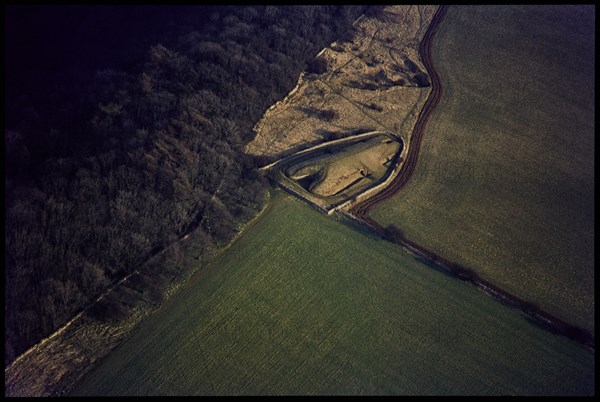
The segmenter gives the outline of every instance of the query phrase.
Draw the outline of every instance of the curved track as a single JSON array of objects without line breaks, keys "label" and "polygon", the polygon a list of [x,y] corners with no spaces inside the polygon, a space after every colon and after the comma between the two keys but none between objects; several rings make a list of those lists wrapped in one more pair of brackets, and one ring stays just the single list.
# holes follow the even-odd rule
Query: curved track
[{"label": "curved track", "polygon": [[414,172],[420,148],[423,133],[428,120],[431,114],[441,99],[442,91],[441,80],[433,65],[431,54],[431,46],[432,40],[447,10],[447,6],[441,5],[436,12],[419,46],[419,53],[424,65],[430,76],[432,90],[420,113],[409,142],[407,156],[402,169],[391,183],[384,189],[370,198],[357,204],[351,208],[349,212],[353,215],[373,225],[379,226],[369,218],[368,213],[373,206],[394,194],[406,184]]},{"label": "curved track", "polygon": [[349,211],[350,217],[363,222],[373,230],[384,237],[402,246],[423,262],[452,276],[470,283],[502,302],[525,313],[532,322],[552,332],[569,338],[584,345],[593,353],[595,349],[594,336],[586,330],[573,326],[545,311],[533,304],[507,292],[488,281],[481,278],[472,270],[447,260],[442,257],[407,239],[401,234],[392,235],[368,216],[370,210],[377,204],[393,195],[407,183],[414,172],[425,127],[431,114],[440,101],[443,89],[440,78],[432,63],[431,50],[432,40],[447,10],[447,6],[441,5],[436,12],[425,35],[419,47],[419,53],[431,79],[432,90],[420,113],[408,145],[408,152],[404,166],[389,186],[373,196],[354,205]]}]

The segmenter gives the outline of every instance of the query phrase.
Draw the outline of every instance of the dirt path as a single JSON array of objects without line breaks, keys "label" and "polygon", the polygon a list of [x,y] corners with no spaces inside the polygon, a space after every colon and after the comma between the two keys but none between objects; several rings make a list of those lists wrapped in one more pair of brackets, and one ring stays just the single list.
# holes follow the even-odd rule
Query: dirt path
[{"label": "dirt path", "polygon": [[443,91],[440,78],[432,63],[431,48],[432,41],[447,10],[447,6],[443,5],[438,8],[424,37],[419,47],[419,53],[426,68],[431,78],[432,90],[421,111],[409,142],[406,161],[402,169],[390,184],[372,197],[354,205],[346,216],[356,219],[384,237],[400,245],[428,265],[461,280],[468,282],[505,304],[521,311],[535,324],[554,333],[567,337],[586,346],[593,354],[595,350],[594,336],[586,330],[571,325],[543,310],[537,306],[505,291],[478,276],[473,270],[447,260],[440,256],[409,240],[400,234],[393,236],[377,223],[369,217],[369,212],[374,206],[395,194],[408,182],[414,172],[425,127],[433,111],[439,102]]},{"label": "dirt path", "polygon": [[394,194],[406,184],[414,172],[419,152],[424,129],[431,114],[441,99],[442,91],[441,80],[436,70],[434,69],[431,56],[431,46],[432,40],[447,9],[447,6],[441,5],[438,9],[433,17],[429,27],[422,40],[419,47],[419,53],[426,69],[429,73],[431,80],[432,90],[420,113],[408,145],[408,152],[402,169],[391,183],[384,189],[372,197],[357,204],[350,209],[350,213],[358,218],[369,222],[374,223],[367,215],[373,206]]}]

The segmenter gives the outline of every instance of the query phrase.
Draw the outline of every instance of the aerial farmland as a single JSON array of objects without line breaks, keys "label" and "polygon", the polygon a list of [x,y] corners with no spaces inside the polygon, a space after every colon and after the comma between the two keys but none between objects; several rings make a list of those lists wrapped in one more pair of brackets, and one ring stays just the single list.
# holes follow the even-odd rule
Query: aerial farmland
[{"label": "aerial farmland", "polygon": [[[182,10],[168,27],[178,26],[178,41],[152,46],[142,70],[131,77],[104,71],[117,95],[100,95],[99,111],[87,126],[117,134],[109,148],[86,148],[85,171],[74,169],[71,176],[85,184],[96,168],[108,176],[95,197],[108,200],[107,218],[84,218],[100,226],[115,218],[126,235],[83,235],[77,245],[62,246],[60,255],[73,255],[78,246],[92,263],[83,263],[84,284],[93,290],[61,321],[52,300],[67,309],[68,296],[47,297],[40,316],[53,311],[43,336],[34,337],[35,324],[21,325],[16,317],[39,314],[17,298],[26,277],[11,267],[8,335],[27,334],[29,342],[11,341],[5,367],[5,396],[269,396],[273,395],[590,396],[595,394],[594,169],[594,5],[387,5],[379,6],[211,6]],[[8,248],[12,263],[25,268],[24,225],[32,215],[52,223],[52,214],[30,212],[51,190],[19,190],[14,197],[32,197],[27,205],[11,200]],[[89,247],[107,252],[112,264],[119,264],[114,238],[130,248],[129,265],[104,271]],[[63,295],[78,287],[73,263],[68,272],[41,282]],[[78,209],[57,195],[47,202],[51,211]],[[11,131],[10,144],[18,158],[25,158],[18,133]],[[138,215],[145,217],[144,226],[132,224]],[[75,164],[63,155],[59,166]],[[59,238],[46,228],[47,239]]]}]

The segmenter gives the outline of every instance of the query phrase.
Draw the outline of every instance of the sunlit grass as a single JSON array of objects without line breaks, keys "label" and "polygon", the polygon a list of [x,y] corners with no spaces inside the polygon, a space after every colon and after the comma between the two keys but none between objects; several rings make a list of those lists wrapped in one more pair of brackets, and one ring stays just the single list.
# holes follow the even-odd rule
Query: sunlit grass
[{"label": "sunlit grass", "polygon": [[290,196],[275,196],[272,207],[260,221],[243,235],[205,274],[198,277],[137,329],[127,340],[86,376],[74,391],[76,395],[325,394],[592,394],[594,389],[594,356],[576,344],[531,325],[517,311],[509,309],[472,287],[422,265],[396,245],[364,233],[319,213]]}]

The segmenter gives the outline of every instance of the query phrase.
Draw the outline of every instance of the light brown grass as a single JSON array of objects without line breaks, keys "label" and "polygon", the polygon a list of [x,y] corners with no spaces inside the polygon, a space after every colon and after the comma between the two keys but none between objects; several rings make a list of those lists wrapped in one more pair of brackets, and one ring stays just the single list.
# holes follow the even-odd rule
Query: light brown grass
[{"label": "light brown grass", "polygon": [[[430,87],[419,87],[411,80],[415,74],[406,66],[406,60],[413,63],[417,72],[426,72],[418,56],[418,47],[437,6],[418,5],[386,6],[378,15],[357,20],[347,40],[339,40],[318,54],[327,61],[328,69],[324,74],[302,74],[296,88],[284,99],[268,110],[255,128],[256,138],[246,146],[245,152],[252,155],[272,157],[288,155],[298,150],[326,140],[323,133],[335,133],[337,137],[344,137],[361,128],[395,132],[407,143],[421,107],[430,91]],[[336,118],[325,120],[302,111],[303,107],[334,111]],[[354,87],[367,84],[368,89]]]}]

